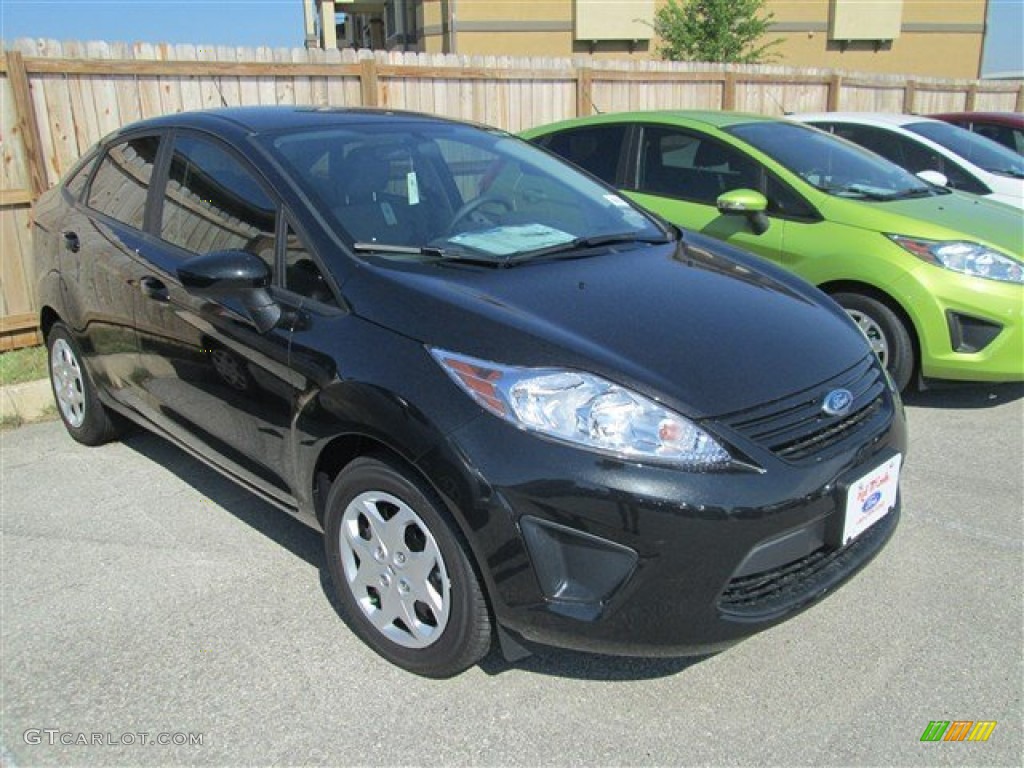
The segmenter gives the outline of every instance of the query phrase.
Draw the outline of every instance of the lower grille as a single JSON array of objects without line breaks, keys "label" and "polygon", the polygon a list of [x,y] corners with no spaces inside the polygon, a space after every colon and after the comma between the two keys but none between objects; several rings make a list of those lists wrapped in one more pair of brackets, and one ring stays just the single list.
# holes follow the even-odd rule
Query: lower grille
[{"label": "lower grille", "polygon": [[767,618],[787,612],[816,598],[837,584],[866,562],[885,542],[897,524],[899,511],[895,510],[865,531],[855,540],[846,546],[838,549],[823,547],[800,559],[774,569],[732,579],[719,598],[718,607],[723,613],[746,618]]}]

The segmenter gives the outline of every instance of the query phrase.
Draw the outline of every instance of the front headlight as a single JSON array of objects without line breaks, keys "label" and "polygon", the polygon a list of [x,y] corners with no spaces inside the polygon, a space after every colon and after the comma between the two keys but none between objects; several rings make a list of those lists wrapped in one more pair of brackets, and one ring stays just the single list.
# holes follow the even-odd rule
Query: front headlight
[{"label": "front headlight", "polygon": [[1018,260],[980,244],[963,241],[937,241],[917,239],[899,235],[889,235],[890,239],[914,255],[930,263],[967,275],[999,281],[1015,283],[1024,283],[1024,265]]},{"label": "front headlight", "polygon": [[627,459],[648,459],[696,470],[720,468],[730,463],[731,457],[714,438],[686,418],[672,412],[643,396],[591,374],[563,369],[536,369],[507,366],[432,348],[431,353],[456,384],[487,410],[519,427],[564,442]]}]

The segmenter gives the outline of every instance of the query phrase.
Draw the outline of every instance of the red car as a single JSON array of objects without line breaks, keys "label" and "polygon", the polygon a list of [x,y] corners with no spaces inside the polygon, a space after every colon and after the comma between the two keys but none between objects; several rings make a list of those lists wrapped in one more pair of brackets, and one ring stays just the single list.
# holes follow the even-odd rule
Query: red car
[{"label": "red car", "polygon": [[958,113],[932,114],[930,117],[951,123],[975,132],[1009,148],[1019,154],[1024,155],[1024,113],[1016,112],[962,112]]}]

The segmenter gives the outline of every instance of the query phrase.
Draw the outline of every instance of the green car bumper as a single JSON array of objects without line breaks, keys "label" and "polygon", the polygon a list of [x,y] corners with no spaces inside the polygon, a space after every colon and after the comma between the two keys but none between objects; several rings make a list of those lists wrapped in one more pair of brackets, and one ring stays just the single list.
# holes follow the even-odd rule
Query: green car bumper
[{"label": "green car bumper", "polygon": [[[894,288],[915,325],[921,345],[921,373],[925,378],[1001,382],[1024,380],[1024,286],[965,276],[923,265],[914,274],[905,276]],[[965,290],[965,281],[969,281],[971,290]]]}]

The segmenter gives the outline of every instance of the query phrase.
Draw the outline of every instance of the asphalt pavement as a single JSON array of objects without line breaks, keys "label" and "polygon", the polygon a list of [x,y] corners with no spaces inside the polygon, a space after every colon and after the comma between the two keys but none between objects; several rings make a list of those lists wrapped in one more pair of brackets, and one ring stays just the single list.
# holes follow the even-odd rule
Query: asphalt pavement
[{"label": "asphalt pavement", "polygon": [[[2,766],[52,765],[786,765],[1021,765],[1024,754],[1024,386],[975,386],[917,394],[907,400],[912,445],[903,470],[904,516],[892,542],[866,570],[822,604],[721,654],[700,660],[621,659],[550,650],[510,666],[494,654],[458,678],[441,682],[417,678],[387,664],[355,638],[336,614],[318,534],[256,499],[166,442],[141,432],[99,449],[78,446],[55,421],[0,433],[0,571],[2,579]],[[930,721],[996,721],[987,742],[921,742]]]}]

